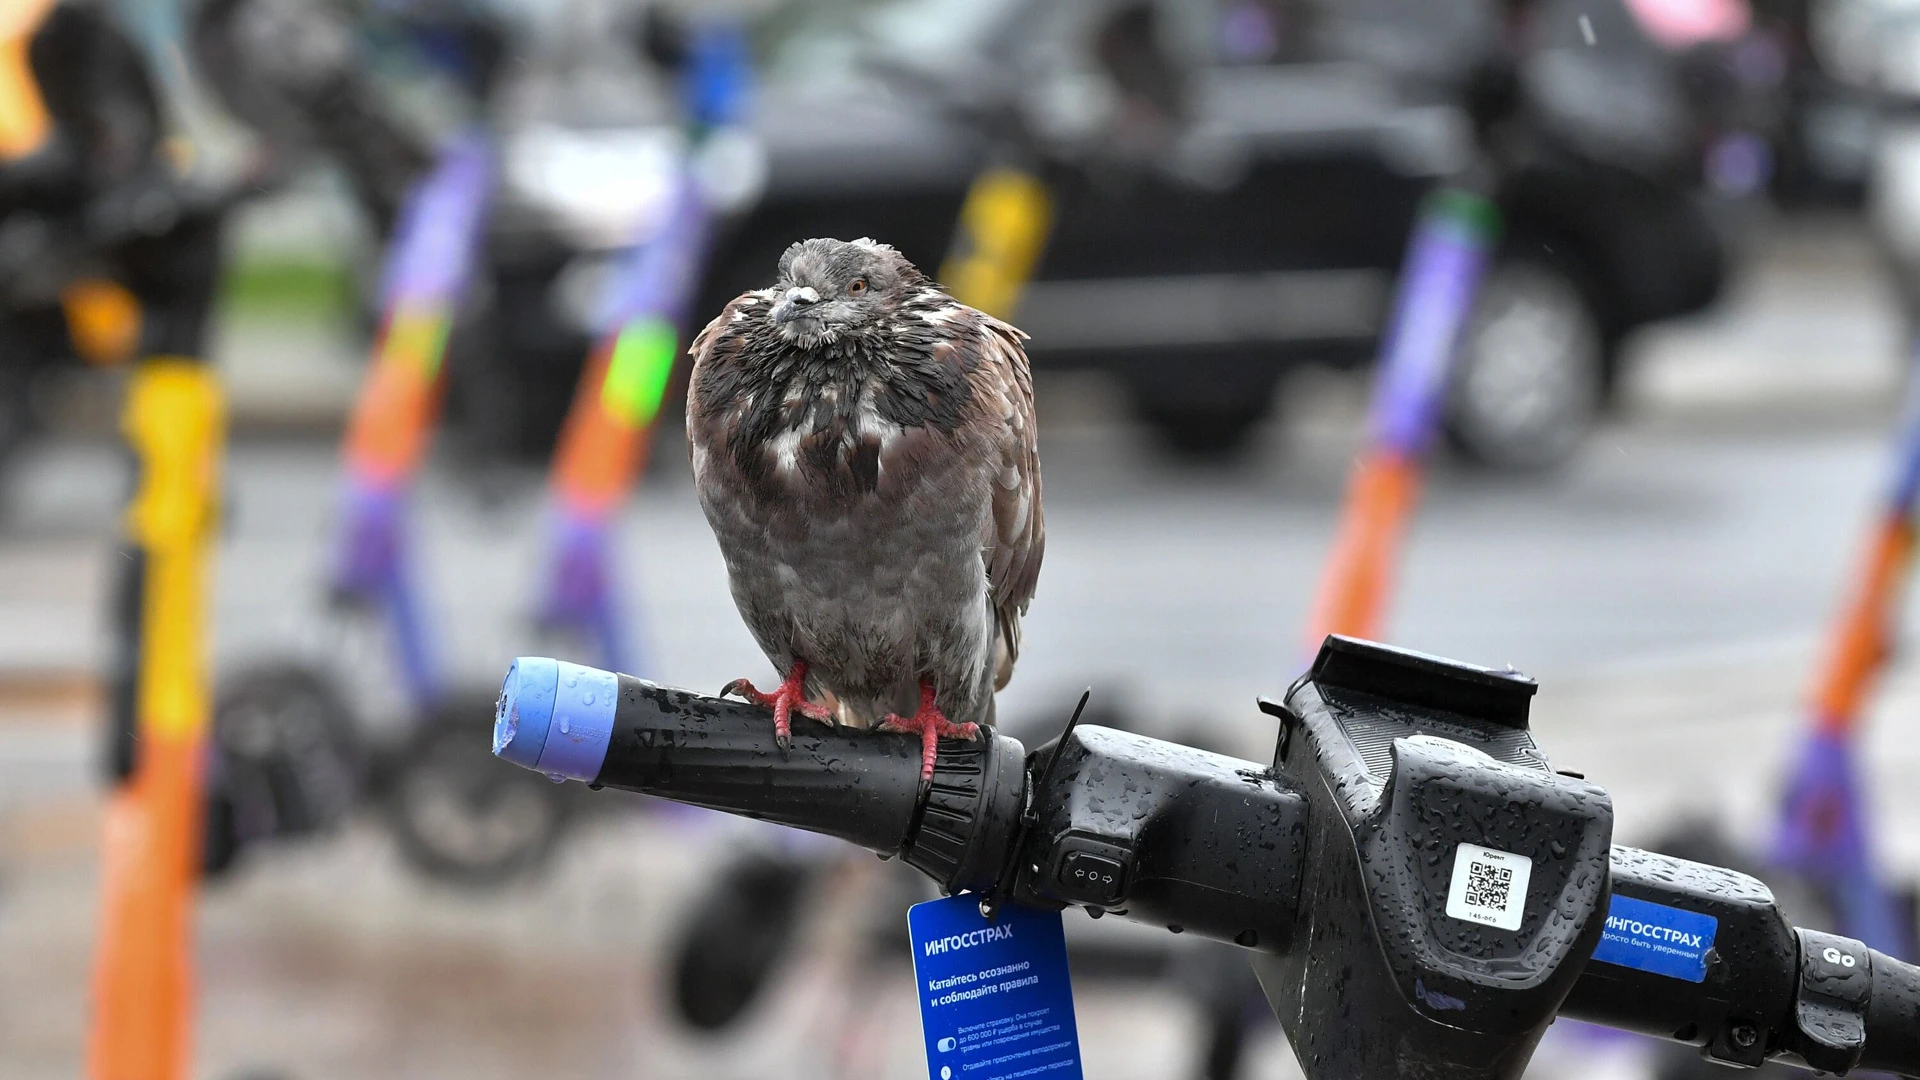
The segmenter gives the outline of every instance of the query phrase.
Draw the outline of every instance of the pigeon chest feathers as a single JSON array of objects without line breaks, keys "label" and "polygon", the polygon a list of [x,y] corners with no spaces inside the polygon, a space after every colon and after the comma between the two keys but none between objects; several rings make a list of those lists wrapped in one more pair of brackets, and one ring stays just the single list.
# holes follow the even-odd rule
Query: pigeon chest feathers
[{"label": "pigeon chest feathers", "polygon": [[715,372],[699,389],[701,410],[716,422],[722,445],[708,447],[725,455],[737,476],[759,497],[774,502],[858,501],[864,496],[896,494],[926,470],[937,470],[943,458],[951,456],[973,403],[973,391],[958,350],[942,345],[938,323],[907,312],[870,331],[800,349],[765,327],[744,326],[737,370]]},{"label": "pigeon chest feathers", "polygon": [[1043,546],[1030,374],[1018,330],[958,303],[882,245],[810,239],[783,256],[776,287],[740,295],[695,339],[687,423],[697,493],[725,559],[734,600],[763,651],[783,672],[804,661],[812,684],[838,699],[842,722],[872,722],[889,712],[911,714],[929,685],[949,719],[990,722],[994,688],[1010,672]]}]

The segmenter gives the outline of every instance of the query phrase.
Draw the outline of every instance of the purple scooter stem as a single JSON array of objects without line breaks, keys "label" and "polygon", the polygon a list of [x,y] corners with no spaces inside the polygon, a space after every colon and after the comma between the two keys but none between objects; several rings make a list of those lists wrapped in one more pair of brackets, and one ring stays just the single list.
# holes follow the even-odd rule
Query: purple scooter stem
[{"label": "purple scooter stem", "polygon": [[440,702],[443,685],[421,604],[413,586],[405,524],[406,500],[397,489],[366,485],[350,480],[343,499],[341,532],[332,584],[337,597],[378,607],[386,616],[401,670],[415,707],[425,710]]},{"label": "purple scooter stem", "polygon": [[1786,785],[1782,818],[1774,853],[1775,862],[1826,885],[1831,890],[1840,924],[1848,934],[1892,955],[1913,956],[1913,933],[1877,870],[1869,842],[1851,738],[1844,734],[1816,729],[1800,747],[1799,767]]},{"label": "purple scooter stem", "polygon": [[[612,509],[569,498],[570,487],[562,480],[556,483],[556,497],[549,542],[553,553],[546,575],[546,589],[539,606],[539,621],[548,628],[583,632],[598,646],[600,665],[614,670],[645,671],[621,616],[611,563],[610,534],[618,519]],[[655,318],[670,327],[684,325],[709,233],[709,212],[691,169],[682,168],[665,222],[658,235],[629,253],[604,298],[599,319],[604,340],[598,348],[617,358],[614,341],[638,322]],[[656,397],[633,415],[620,417],[634,439],[648,439],[664,378],[654,390]],[[594,408],[604,408],[615,385],[617,365],[610,364]]]},{"label": "purple scooter stem", "polygon": [[619,671],[644,670],[644,664],[618,608],[608,523],[576,514],[563,504],[555,508],[550,532],[553,554],[547,576],[548,586],[537,617],[543,628],[581,630],[598,646],[600,666]]},{"label": "purple scooter stem", "polygon": [[1487,199],[1463,190],[1449,189],[1434,193],[1416,225],[1381,356],[1380,369],[1370,405],[1368,442],[1372,449],[1391,451],[1409,459],[1418,459],[1430,445],[1445,400],[1452,361],[1461,332],[1471,312],[1498,225],[1498,211]]}]

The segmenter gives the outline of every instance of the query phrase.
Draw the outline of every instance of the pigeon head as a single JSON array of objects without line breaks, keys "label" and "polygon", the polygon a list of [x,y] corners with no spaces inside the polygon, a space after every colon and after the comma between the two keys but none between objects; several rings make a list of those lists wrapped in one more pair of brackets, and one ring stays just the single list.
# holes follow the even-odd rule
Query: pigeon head
[{"label": "pigeon head", "polygon": [[842,337],[856,335],[891,313],[916,287],[927,282],[924,276],[892,247],[864,238],[849,242],[824,238],[801,241],[790,246],[780,259],[771,321],[784,340],[803,348],[832,343]]}]

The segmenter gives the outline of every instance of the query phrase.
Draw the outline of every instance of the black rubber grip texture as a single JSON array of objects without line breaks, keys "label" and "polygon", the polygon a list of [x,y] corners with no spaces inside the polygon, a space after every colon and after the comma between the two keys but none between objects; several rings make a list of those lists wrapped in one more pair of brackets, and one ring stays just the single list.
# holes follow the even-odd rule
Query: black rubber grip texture
[{"label": "black rubber grip texture", "polygon": [[1920,1076],[1920,968],[1874,950],[1871,954],[1872,986],[1866,1025],[1866,1042],[1858,1068],[1890,1072],[1909,1077]]},{"label": "black rubber grip texture", "polygon": [[833,836],[884,854],[900,854],[911,838],[919,804],[920,742],[912,737],[840,727],[794,716],[790,749],[782,751],[775,742],[771,708],[663,687],[623,674],[609,751],[594,784],[640,792]]},{"label": "black rubber grip texture", "polygon": [[926,803],[906,861],[938,882],[949,894],[966,889],[983,892],[993,886],[1005,863],[1005,849],[1020,812],[1019,798],[1024,788],[1024,751],[1019,741],[987,731],[980,740],[942,740]]}]

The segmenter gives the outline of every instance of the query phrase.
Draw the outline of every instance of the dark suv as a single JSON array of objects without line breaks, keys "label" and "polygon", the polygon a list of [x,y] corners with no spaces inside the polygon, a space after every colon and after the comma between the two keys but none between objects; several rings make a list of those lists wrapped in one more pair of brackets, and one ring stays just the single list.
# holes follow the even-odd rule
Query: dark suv
[{"label": "dark suv", "polygon": [[[1707,305],[1723,278],[1722,245],[1694,193],[1700,142],[1675,72],[1618,5],[1580,4],[1608,47],[1539,36],[1518,60],[1502,50],[1504,8],[1400,1],[1311,5],[1273,2],[1041,3],[1034,0],[898,0],[894,3],[797,5],[775,40],[754,124],[771,162],[765,197],[716,250],[699,312],[766,281],[778,252],[795,237],[874,235],[898,246],[920,266],[939,266],[968,182],[983,162],[1012,142],[950,104],[1009,88],[1029,143],[1049,147],[1056,216],[1051,241],[1014,320],[1031,333],[1035,366],[1108,370],[1127,386],[1140,412],[1179,448],[1225,451],[1271,410],[1279,376],[1299,359],[1352,365],[1372,358],[1420,197],[1500,140],[1513,147],[1496,172],[1506,236],[1467,336],[1448,429],[1456,442],[1480,460],[1514,467],[1550,464],[1573,450],[1612,382],[1616,344],[1631,327]],[[917,65],[948,92],[944,101],[872,71],[876,55],[889,67]]]},{"label": "dark suv", "polygon": [[[779,253],[796,238],[875,236],[931,271],[942,263],[968,185],[984,164],[1012,158],[1046,176],[1056,209],[1049,245],[1013,319],[1030,333],[1035,366],[1108,371],[1173,446],[1203,454],[1230,452],[1272,410],[1282,374],[1300,360],[1355,366],[1374,357],[1417,206],[1432,187],[1477,165],[1503,212],[1505,235],[1464,340],[1447,426],[1453,442],[1478,461],[1513,468],[1551,466],[1576,448],[1613,384],[1617,343],[1632,327],[1706,306],[1723,280],[1723,244],[1704,203],[1700,164],[1713,133],[1675,56],[1652,42],[1618,0],[1483,4],[1393,0],[809,0],[774,11],[755,30],[764,64],[750,123],[766,165],[761,196],[721,231],[694,314],[704,320],[741,290],[767,285]],[[497,300],[518,393],[505,396],[536,430],[564,407],[568,384],[555,367],[579,365],[585,331],[564,325],[568,304],[539,302],[603,253],[569,249],[556,232],[521,228],[495,246]]]}]

